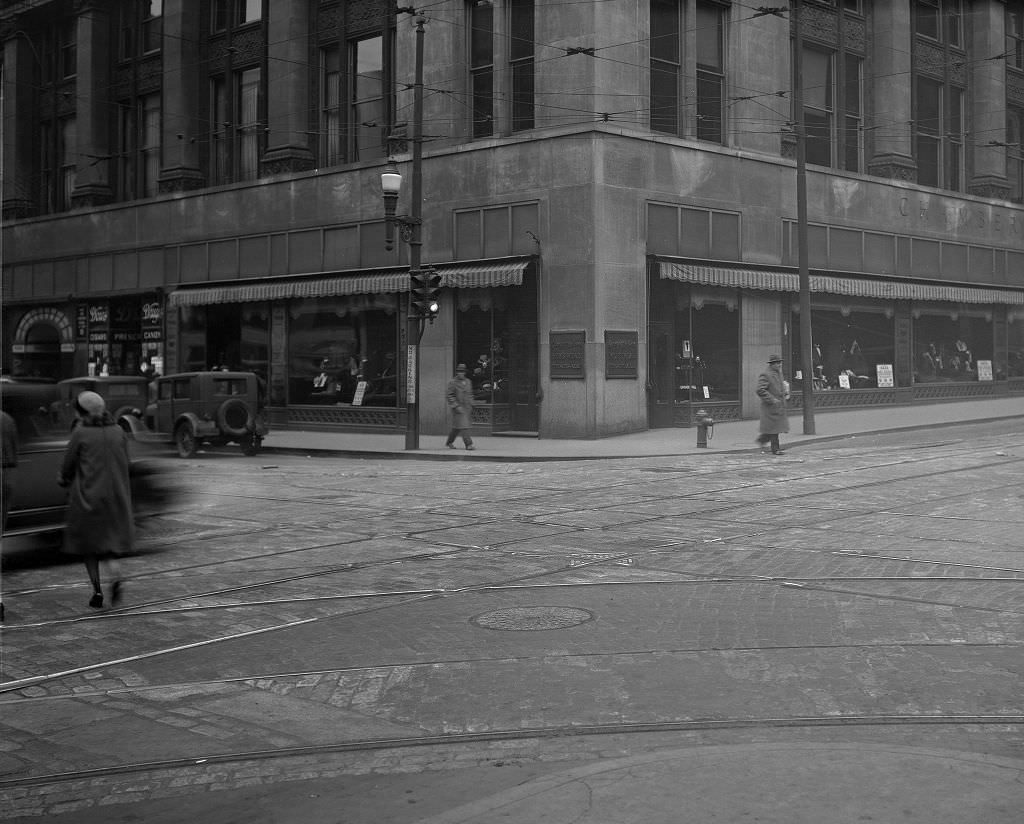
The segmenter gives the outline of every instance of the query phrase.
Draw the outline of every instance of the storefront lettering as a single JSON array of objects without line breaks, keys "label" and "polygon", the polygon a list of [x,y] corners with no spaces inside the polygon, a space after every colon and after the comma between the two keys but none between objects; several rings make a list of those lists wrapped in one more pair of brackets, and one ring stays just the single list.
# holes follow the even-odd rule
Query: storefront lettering
[{"label": "storefront lettering", "polygon": [[109,317],[108,307],[103,305],[98,306],[89,306],[89,322],[96,325],[108,323]]},{"label": "storefront lettering", "polygon": [[162,319],[163,313],[161,305],[157,302],[153,302],[143,304],[142,309],[142,318],[145,323],[156,324],[160,323]]},{"label": "storefront lettering", "polygon": [[1002,236],[1024,237],[1024,223],[1015,212],[1005,210],[998,210],[994,207],[974,206],[964,203],[947,204],[944,208],[932,209],[932,197],[922,196],[916,203],[910,196],[900,196],[897,205],[899,215],[923,225],[942,221],[943,231],[972,230]]}]

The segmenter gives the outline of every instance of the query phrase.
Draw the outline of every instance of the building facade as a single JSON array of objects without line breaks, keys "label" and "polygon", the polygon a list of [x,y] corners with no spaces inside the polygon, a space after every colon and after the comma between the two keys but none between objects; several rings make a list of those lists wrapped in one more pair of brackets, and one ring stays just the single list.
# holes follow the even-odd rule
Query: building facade
[{"label": "building facade", "polygon": [[[474,423],[483,432],[537,432],[542,437],[594,437],[690,422],[699,406],[719,420],[755,417],[755,380],[770,352],[782,352],[790,381],[812,380],[816,407],[910,403],[1024,393],[1024,3],[998,0],[808,0],[788,8],[696,0],[560,3],[547,0],[441,0],[412,15],[383,0],[26,0],[0,3],[3,44],[3,372],[63,379],[92,370],[134,374],[148,361],[162,373],[224,366],[253,370],[267,379],[273,421],[278,427],[404,429],[408,378],[409,246],[400,240],[388,249],[380,176],[390,156],[409,181],[417,124],[422,128],[422,259],[442,276],[441,312],[420,340],[420,427],[428,435],[446,430],[444,387],[457,362],[466,362],[477,395]],[[811,360],[803,370],[798,276],[800,237],[806,237],[811,289]],[[796,159],[802,121],[808,219],[798,218]],[[417,20],[422,27],[422,118],[416,121]],[[398,211],[412,212],[406,184]]]}]

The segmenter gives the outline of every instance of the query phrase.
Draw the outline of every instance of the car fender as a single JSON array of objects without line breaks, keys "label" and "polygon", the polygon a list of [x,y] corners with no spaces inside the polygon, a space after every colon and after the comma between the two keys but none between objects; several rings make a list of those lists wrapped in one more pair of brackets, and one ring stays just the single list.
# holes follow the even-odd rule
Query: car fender
[{"label": "car fender", "polygon": [[175,420],[172,432],[177,430],[180,425],[184,422],[188,424],[196,437],[202,438],[206,438],[218,435],[218,429],[215,421],[208,421],[200,419],[194,412],[187,412],[178,416]]}]

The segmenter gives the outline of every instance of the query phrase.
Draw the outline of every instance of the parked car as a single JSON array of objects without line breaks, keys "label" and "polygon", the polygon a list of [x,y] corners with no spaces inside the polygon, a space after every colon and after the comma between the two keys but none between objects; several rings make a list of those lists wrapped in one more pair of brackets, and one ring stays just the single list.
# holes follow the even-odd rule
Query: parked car
[{"label": "parked car", "polygon": [[200,444],[225,445],[233,442],[240,444],[244,455],[256,454],[269,430],[264,413],[266,394],[264,382],[253,372],[207,371],[182,373],[160,377],[154,381],[154,399],[148,404],[141,421],[129,416],[123,418],[137,440],[145,442],[170,442],[175,444],[180,456],[186,458],[194,456]]},{"label": "parked car", "polygon": [[128,415],[140,419],[149,401],[148,394],[149,381],[143,376],[115,375],[111,376],[87,376],[62,380],[57,384],[59,397],[53,409],[58,421],[70,428],[76,416],[75,401],[81,391],[92,391],[100,395],[105,401],[108,409],[121,426],[128,431],[130,426],[121,419]]},{"label": "parked car", "polygon": [[[60,405],[60,390],[57,383],[21,382],[17,379],[0,380],[0,406],[14,418],[18,433],[19,463],[13,474],[12,506],[3,535],[22,535],[61,531],[65,525],[67,490],[59,486],[57,479],[70,434],[70,425],[54,412]],[[133,502],[136,518],[140,520],[163,511],[173,503],[178,493],[175,482],[159,465],[133,445],[131,467]]]}]

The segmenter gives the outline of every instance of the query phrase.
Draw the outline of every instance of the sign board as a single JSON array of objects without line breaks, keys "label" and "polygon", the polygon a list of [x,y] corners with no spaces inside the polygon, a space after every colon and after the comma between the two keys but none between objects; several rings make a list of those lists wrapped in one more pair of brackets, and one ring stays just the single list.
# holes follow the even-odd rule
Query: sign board
[{"label": "sign board", "polygon": [[417,392],[417,347],[413,345],[407,345],[407,369],[406,373],[407,403],[412,404],[416,404]]},{"label": "sign board", "polygon": [[550,379],[585,379],[585,355],[586,333],[582,331],[568,331],[564,332],[553,331],[549,332],[550,349]]},{"label": "sign board", "polygon": [[691,341],[687,340],[683,340],[681,350],[681,357],[689,359],[692,355]]},{"label": "sign board", "polygon": [[892,364],[876,364],[877,387],[882,388],[889,388],[894,387],[894,373]]},{"label": "sign board", "polygon": [[629,378],[636,379],[638,375],[638,331],[609,331],[605,330],[605,377],[609,379],[620,378]]},{"label": "sign board", "polygon": [[368,386],[368,381],[362,380],[357,383],[351,404],[354,406],[361,406]]},{"label": "sign board", "polygon": [[977,362],[978,381],[993,381],[992,360],[978,360]]},{"label": "sign board", "polygon": [[843,389],[850,389],[850,383],[849,376],[845,374],[840,374],[838,377],[839,387]]}]

